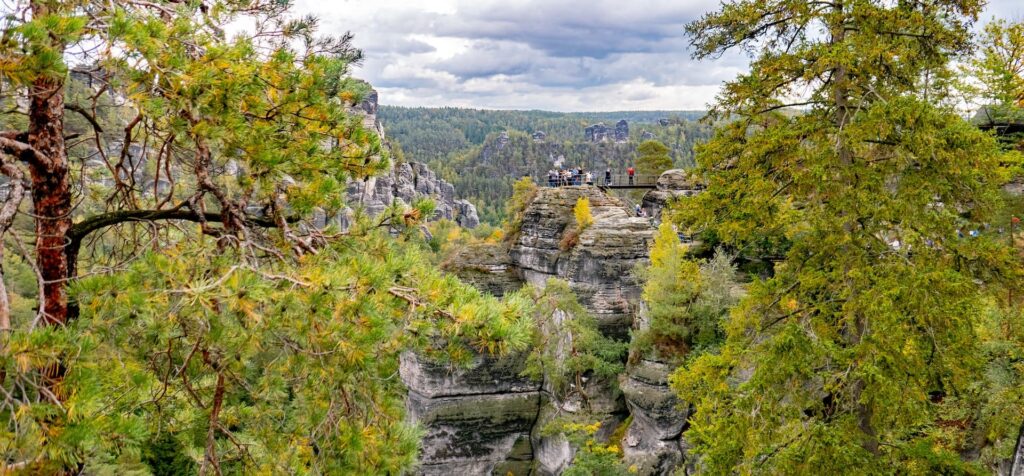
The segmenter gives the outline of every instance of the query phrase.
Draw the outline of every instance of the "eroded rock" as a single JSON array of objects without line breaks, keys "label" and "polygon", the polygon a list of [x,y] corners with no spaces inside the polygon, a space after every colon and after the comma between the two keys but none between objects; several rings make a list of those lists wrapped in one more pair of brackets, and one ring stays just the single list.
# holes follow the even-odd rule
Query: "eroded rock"
[{"label": "eroded rock", "polygon": [[659,177],[656,184],[656,189],[648,191],[643,197],[641,205],[649,217],[660,218],[661,212],[671,201],[680,197],[691,196],[700,192],[704,186],[698,178],[683,169],[673,169],[664,172]]}]

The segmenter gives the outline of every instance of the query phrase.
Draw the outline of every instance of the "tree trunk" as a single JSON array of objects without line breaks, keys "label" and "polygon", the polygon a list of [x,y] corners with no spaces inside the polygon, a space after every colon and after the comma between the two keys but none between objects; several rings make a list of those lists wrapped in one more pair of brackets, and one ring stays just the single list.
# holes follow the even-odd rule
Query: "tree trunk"
[{"label": "tree trunk", "polygon": [[[68,312],[67,286],[68,262],[64,251],[66,233],[72,224],[71,215],[72,206],[67,156],[64,139],[64,79],[55,77],[40,77],[33,82],[30,92],[29,127],[28,143],[48,159],[29,162],[36,227],[36,261],[44,282],[40,313],[45,324],[58,325],[67,322]],[[32,2],[33,17],[45,16],[49,8],[42,2]],[[59,52],[62,48],[58,45],[53,45]]]},{"label": "tree trunk", "polygon": [[67,232],[71,225],[71,197],[67,158],[63,136],[63,82],[55,79],[39,79],[33,84],[31,96],[29,144],[50,158],[46,163],[32,162],[29,167],[32,185],[32,196],[36,218],[36,254],[37,264],[44,281],[41,313],[43,321],[48,324],[64,324],[67,320],[67,292],[68,264],[64,249]]}]

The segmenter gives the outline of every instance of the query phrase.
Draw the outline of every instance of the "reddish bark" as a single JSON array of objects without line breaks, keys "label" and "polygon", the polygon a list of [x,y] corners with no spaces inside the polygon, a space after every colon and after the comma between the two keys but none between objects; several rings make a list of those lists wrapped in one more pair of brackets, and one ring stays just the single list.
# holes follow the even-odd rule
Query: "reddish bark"
[{"label": "reddish bark", "polygon": [[54,78],[40,78],[33,83],[30,96],[28,144],[45,156],[47,160],[34,160],[29,162],[32,196],[36,218],[36,242],[37,264],[44,281],[44,294],[42,314],[44,323],[52,325],[66,323],[68,315],[68,302],[66,289],[68,274],[68,261],[65,253],[66,235],[72,224],[71,215],[72,201],[67,157],[64,140],[64,97],[63,80]]}]

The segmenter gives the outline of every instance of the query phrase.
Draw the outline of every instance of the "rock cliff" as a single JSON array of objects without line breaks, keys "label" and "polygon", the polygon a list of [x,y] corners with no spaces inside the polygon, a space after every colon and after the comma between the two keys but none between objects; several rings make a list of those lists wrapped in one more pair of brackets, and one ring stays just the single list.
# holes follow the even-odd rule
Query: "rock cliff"
[{"label": "rock cliff", "polygon": [[[516,290],[526,282],[542,286],[551,276],[568,282],[585,308],[595,316],[604,334],[628,340],[630,329],[639,324],[641,286],[633,276],[635,265],[646,263],[654,229],[649,220],[634,217],[622,202],[593,187],[542,188],[525,212],[520,233],[508,244],[473,245],[451,256],[443,266],[480,289],[500,296]],[[498,359],[479,355],[469,369],[449,369],[407,354],[402,361],[401,376],[411,390],[407,401],[410,417],[423,426],[425,435],[418,474],[516,474],[561,474],[573,460],[573,450],[563,438],[542,433],[541,429],[558,414],[579,411],[579,402],[558,400],[545,383],[531,382],[520,377],[524,362],[521,355]],[[669,474],[684,461],[685,446],[680,437],[688,413],[667,386],[668,365],[651,360],[632,364],[617,382],[622,393],[614,391],[614,382],[588,381],[588,394],[595,395],[591,410],[603,423],[599,438],[606,438],[631,415],[632,419],[620,444],[627,464],[635,465],[641,475]],[[595,223],[580,234],[576,245],[566,251],[560,248],[563,236],[573,228],[573,209],[578,199],[589,198]]]},{"label": "rock cliff", "polygon": [[[371,216],[375,216],[393,204],[398,203],[409,204],[420,198],[430,198],[436,203],[435,219],[449,219],[466,228],[472,228],[479,225],[479,218],[475,206],[468,201],[458,199],[453,185],[441,179],[426,165],[415,161],[394,163],[387,173],[362,180],[349,181],[347,193],[349,208],[340,218],[344,227],[345,217],[351,214],[353,208],[361,208]],[[377,119],[378,103],[377,91],[372,91],[362,102],[352,109],[354,113],[363,114],[363,126],[375,130],[385,140],[385,130]]]}]

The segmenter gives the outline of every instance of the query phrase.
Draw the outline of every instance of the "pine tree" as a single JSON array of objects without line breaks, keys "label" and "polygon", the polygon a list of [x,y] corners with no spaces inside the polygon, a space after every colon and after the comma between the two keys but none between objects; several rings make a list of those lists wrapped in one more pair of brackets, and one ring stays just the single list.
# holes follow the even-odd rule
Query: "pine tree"
[{"label": "pine tree", "polygon": [[636,167],[639,174],[646,175],[657,175],[671,168],[673,164],[672,160],[669,154],[670,149],[660,142],[653,140],[649,140],[644,142],[638,147],[637,152]]},{"label": "pine tree", "polygon": [[949,59],[965,52],[981,3],[937,0],[927,2],[744,0],[731,2],[689,26],[697,57],[705,58],[739,47],[755,54],[750,71],[725,85],[711,116],[729,120],[699,152],[698,161],[708,181],[707,192],[682,203],[678,214],[684,225],[738,251],[783,253],[771,277],[754,281],[726,325],[726,341],[719,353],[702,355],[679,370],[672,379],[682,398],[696,406],[686,438],[694,444],[700,468],[710,473],[826,474],[943,473],[966,471],[955,444],[941,438],[941,401],[969,386],[979,368],[977,331],[988,294],[1003,285],[1016,285],[1018,264],[995,229],[985,228],[998,200],[998,188],[1007,178],[996,142],[956,115],[948,99]]},{"label": "pine tree", "polygon": [[[146,462],[209,473],[403,473],[416,456],[416,432],[402,419],[401,390],[395,379],[398,353],[413,348],[457,365],[474,352],[500,352],[525,346],[530,330],[518,303],[501,304],[438,274],[408,243],[433,209],[428,201],[391,209],[372,222],[362,218],[347,232],[316,226],[316,216],[333,216],[342,208],[346,182],[385,170],[389,160],[376,133],[351,111],[369,93],[369,86],[348,76],[349,68],[362,57],[348,36],[319,36],[315,18],[293,18],[285,1],[137,2],[20,0],[7,4],[0,36],[0,101],[6,105],[0,137],[1,171],[10,181],[0,212],[0,244],[15,249],[37,277],[39,308],[31,319],[16,318],[10,303],[0,300],[0,472],[115,474],[144,471]],[[226,32],[239,24],[250,28],[230,37]]]}]

